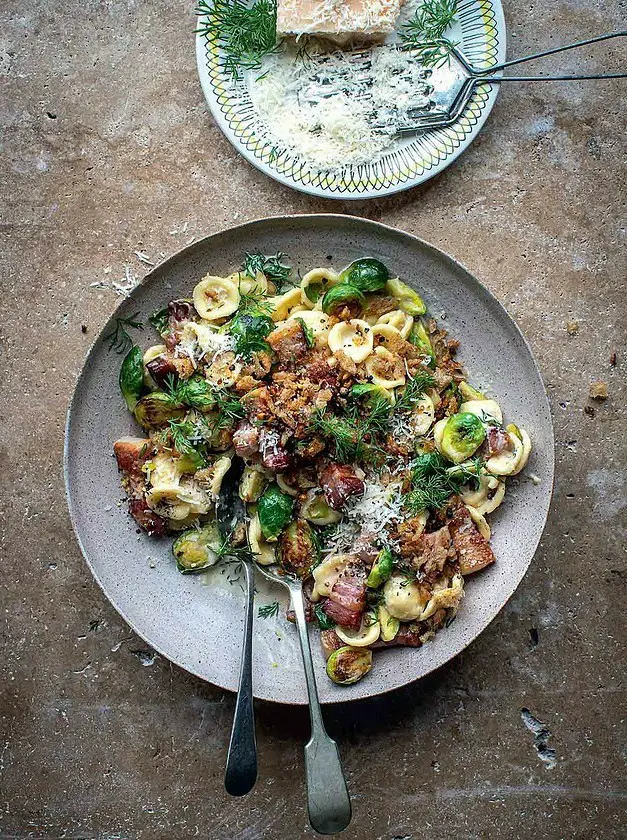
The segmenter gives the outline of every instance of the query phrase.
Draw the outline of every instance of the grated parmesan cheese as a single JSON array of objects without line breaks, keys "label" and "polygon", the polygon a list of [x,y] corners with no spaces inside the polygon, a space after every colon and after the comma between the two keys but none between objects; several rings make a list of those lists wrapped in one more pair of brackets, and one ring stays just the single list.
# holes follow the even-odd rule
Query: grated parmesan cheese
[{"label": "grated parmesan cheese", "polygon": [[328,53],[317,47],[302,55],[292,47],[265,58],[261,71],[249,75],[248,86],[250,97],[259,121],[255,128],[257,134],[276,147],[303,158],[314,169],[339,170],[349,165],[365,164],[379,159],[392,143],[400,127],[408,122],[410,109],[424,107],[429,100],[424,67],[391,45],[384,45],[359,54],[334,50]]},{"label": "grated parmesan cheese", "polygon": [[362,497],[348,507],[341,522],[337,525],[326,543],[324,554],[345,553],[351,551],[361,532],[366,529],[373,534],[385,537],[390,527],[403,518],[401,484],[394,482],[384,487],[375,475],[365,481],[365,491]]}]

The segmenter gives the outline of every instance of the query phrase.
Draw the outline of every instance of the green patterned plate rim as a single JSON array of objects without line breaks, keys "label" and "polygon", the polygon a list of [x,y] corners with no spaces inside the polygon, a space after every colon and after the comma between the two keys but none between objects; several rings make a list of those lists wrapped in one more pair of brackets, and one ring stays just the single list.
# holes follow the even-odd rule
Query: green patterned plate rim
[{"label": "green patterned plate rim", "polygon": [[[409,189],[433,177],[452,163],[474,140],[490,113],[498,95],[498,85],[479,84],[462,115],[453,125],[395,141],[388,152],[369,164],[350,165],[338,172],[313,168],[302,158],[255,134],[256,116],[249,96],[244,88],[232,89],[218,37],[198,32],[196,42],[196,58],[201,85],[211,113],[227,138],[246,159],[265,174],[295,189],[313,195],[339,199],[360,199],[378,197]],[[486,68],[505,60],[506,44],[505,20],[500,0],[462,0],[459,5],[458,20],[460,48],[472,64]]]}]

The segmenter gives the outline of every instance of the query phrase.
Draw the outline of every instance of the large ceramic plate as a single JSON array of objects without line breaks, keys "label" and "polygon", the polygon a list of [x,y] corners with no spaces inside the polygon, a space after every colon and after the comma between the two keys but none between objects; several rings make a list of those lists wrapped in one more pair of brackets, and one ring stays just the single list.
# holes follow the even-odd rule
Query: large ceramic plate
[{"label": "large ceramic plate", "polygon": [[[380,258],[396,273],[421,290],[433,314],[445,314],[445,324],[462,343],[461,356],[473,378],[482,383],[490,383],[506,415],[527,429],[535,446],[526,474],[534,473],[542,480],[536,485],[523,476],[511,483],[505,502],[491,518],[497,563],[467,581],[466,595],[456,621],[422,649],[396,649],[377,652],[372,672],[359,683],[342,689],[327,679],[316,633],[311,634],[321,700],[328,703],[376,695],[418,679],[457,655],[489,624],[516,589],[536,550],[548,511],[553,479],[553,433],[546,396],[536,364],[519,330],[496,299],[458,263],[429,244],[400,231],[362,219],[336,215],[312,215],[259,220],[208,237],[190,246],[157,267],[119,308],[92,347],[76,385],[66,428],[65,472],[71,517],[85,558],[106,595],[135,631],[160,653],[199,677],[231,690],[236,689],[243,622],[243,591],[217,567],[205,576],[181,576],[176,570],[168,539],[156,540],[139,533],[126,512],[112,449],[115,438],[138,432],[118,393],[119,356],[109,350],[103,336],[111,330],[114,318],[140,312],[144,318],[173,298],[185,296],[205,273],[227,275],[239,266],[244,251],[285,252],[300,272],[324,263],[339,267],[364,254]],[[277,702],[303,704],[307,700],[296,631],[282,616],[255,621],[254,660],[254,692],[257,697]],[[284,607],[287,600],[282,589],[258,576],[257,606],[279,599]],[[136,334],[144,347],[155,341],[149,330]]]},{"label": "large ceramic plate", "polygon": [[[231,72],[226,65],[219,37],[198,33],[196,44],[197,65],[203,91],[209,107],[220,128],[239,152],[261,171],[281,182],[301,191],[315,195],[341,199],[359,199],[382,196],[410,188],[431,178],[451,164],[474,140],[488,116],[497,97],[499,85],[484,84],[477,87],[467,107],[454,125],[397,140],[379,160],[363,165],[350,165],[340,171],[331,171],[312,167],[307,160],[288,151],[268,133],[269,126],[261,125],[250,98],[249,85],[254,84],[255,73],[233,85]],[[500,0],[460,0],[458,18],[449,36],[457,42],[469,61],[477,67],[486,68],[505,60],[506,41],[505,24]]]}]

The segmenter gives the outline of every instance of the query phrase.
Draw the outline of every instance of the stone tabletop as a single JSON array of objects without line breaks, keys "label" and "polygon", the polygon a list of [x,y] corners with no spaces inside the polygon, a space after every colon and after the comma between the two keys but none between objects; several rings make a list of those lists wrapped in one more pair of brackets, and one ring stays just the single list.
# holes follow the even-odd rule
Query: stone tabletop
[{"label": "stone tabletop", "polygon": [[[283,213],[346,212],[380,220],[421,236],[460,260],[497,295],[528,337],[547,385],[556,427],[557,480],[553,506],[541,547],[518,591],[496,620],[468,650],[432,677],[385,698],[326,710],[329,728],[339,742],[355,807],[346,840],[420,840],[425,837],[509,840],[625,838],[624,611],[626,569],[625,404],[625,82],[598,82],[505,87],[484,130],[472,147],[442,175],[420,188],[375,202],[347,203],[313,199],[275,184],[238,157],[207,113],[196,74],[191,4],[176,0],[58,0],[54,2],[4,0],[0,14],[1,232],[2,248],[0,544],[4,644],[0,736],[0,838],[135,840],[288,840],[313,836],[305,812],[302,746],[309,733],[305,710],[257,705],[260,776],[254,792],[240,801],[228,798],[221,782],[235,698],[184,673],[146,648],[111,607],[87,570],[69,525],[60,461],[66,405],[86,351],[118,301],[112,284],[135,277],[194,238],[251,218]],[[624,27],[623,0],[534,0],[529,4],[505,1],[510,54],[520,54]],[[625,51],[616,45],[591,48],[567,65],[578,70],[625,69]],[[589,388],[598,381],[607,383],[607,400],[590,400]]]}]

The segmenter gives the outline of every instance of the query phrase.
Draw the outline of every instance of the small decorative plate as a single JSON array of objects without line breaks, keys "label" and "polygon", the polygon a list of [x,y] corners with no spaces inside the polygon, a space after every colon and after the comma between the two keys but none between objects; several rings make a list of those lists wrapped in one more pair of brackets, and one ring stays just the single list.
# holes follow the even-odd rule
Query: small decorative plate
[{"label": "small decorative plate", "polygon": [[[406,233],[363,219],[339,215],[310,215],[264,219],[224,231],[194,243],[152,270],[112,316],[91,348],[79,377],[68,414],[65,443],[65,476],[71,519],[86,560],[107,597],[135,631],[158,652],[197,676],[230,690],[236,690],[243,631],[244,595],[232,568],[218,565],[202,576],[180,575],[174,563],[171,538],[156,539],[139,532],[128,514],[112,449],[115,439],[140,432],[119,394],[118,379],[121,358],[109,349],[105,336],[115,327],[115,319],[136,314],[142,320],[172,299],[186,296],[206,272],[229,275],[241,263],[243,252],[287,253],[296,273],[326,263],[338,268],[365,254],[383,260],[394,272],[419,289],[433,314],[446,313],[445,325],[461,343],[461,357],[472,379],[491,385],[506,414],[527,429],[534,446],[526,472],[509,483],[507,499],[491,518],[496,563],[467,581],[466,594],[455,622],[420,649],[398,648],[377,652],[372,672],[356,684],[340,688],[327,678],[317,630],[311,636],[318,687],[322,703],[346,701],[377,695],[416,680],[451,660],[485,629],[514,592],[533,557],[545,523],[552,491],[554,442],[549,409],[541,378],[525,339],[499,302],[457,262],[432,246]],[[257,575],[255,607],[281,601],[280,615],[255,619],[253,675],[255,697],[281,703],[306,704],[307,698],[296,628],[284,619],[287,597],[284,588]],[[133,336],[144,349],[155,341],[148,324]],[[539,484],[529,480],[532,473],[540,478]]]},{"label": "small decorative plate", "polygon": [[[477,86],[464,112],[452,126],[395,139],[376,160],[333,170],[321,169],[286,148],[272,135],[270,126],[261,120],[251,99],[249,85],[254,83],[254,74],[234,84],[218,37],[199,32],[196,41],[197,66],[203,91],[210,110],[222,131],[240,153],[262,172],[291,187],[312,195],[341,199],[360,199],[378,197],[408,189],[433,177],[453,162],[474,140],[487,118],[496,100],[499,86],[487,84]],[[473,65],[486,68],[505,60],[506,42],[505,22],[500,0],[462,0],[450,36]]]}]

